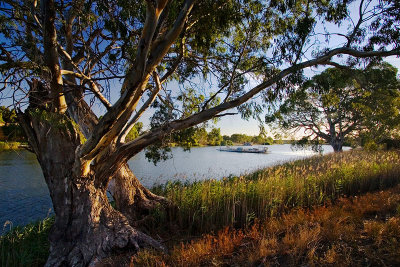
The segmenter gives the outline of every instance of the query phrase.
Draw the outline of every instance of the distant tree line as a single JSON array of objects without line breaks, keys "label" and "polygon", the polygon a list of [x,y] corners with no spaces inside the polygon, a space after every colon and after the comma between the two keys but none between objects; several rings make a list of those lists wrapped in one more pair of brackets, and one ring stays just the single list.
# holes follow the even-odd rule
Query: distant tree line
[{"label": "distant tree line", "polygon": [[227,135],[221,135],[220,128],[212,128],[209,132],[204,128],[197,128],[193,127],[188,129],[184,131],[180,131],[172,136],[172,142],[174,145],[186,147],[197,146],[218,146],[241,145],[247,143],[263,145],[270,145],[274,143],[274,139],[265,135],[266,134],[260,134],[256,136],[252,136],[244,134],[240,134],[236,133],[229,136]]},{"label": "distant tree line", "polygon": [[17,118],[16,113],[14,109],[10,109],[6,107],[2,106],[0,106],[0,141],[23,141],[25,140],[25,136],[22,129],[17,123]]}]

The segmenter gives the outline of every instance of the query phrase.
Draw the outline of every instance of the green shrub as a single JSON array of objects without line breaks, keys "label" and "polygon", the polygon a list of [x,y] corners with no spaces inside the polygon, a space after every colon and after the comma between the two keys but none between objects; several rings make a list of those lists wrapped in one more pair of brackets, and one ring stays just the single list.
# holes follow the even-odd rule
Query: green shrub
[{"label": "green shrub", "polygon": [[19,148],[21,144],[22,143],[16,142],[4,142],[0,141],[0,151],[3,150],[14,150],[19,149]]}]

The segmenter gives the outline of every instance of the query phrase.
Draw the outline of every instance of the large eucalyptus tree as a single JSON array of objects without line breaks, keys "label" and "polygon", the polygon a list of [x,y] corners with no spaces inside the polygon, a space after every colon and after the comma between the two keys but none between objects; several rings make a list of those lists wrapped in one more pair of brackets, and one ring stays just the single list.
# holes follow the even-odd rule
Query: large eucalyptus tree
[{"label": "large eucalyptus tree", "polygon": [[[0,4],[0,67],[4,92],[12,89],[15,106],[22,106],[19,117],[32,149],[37,156],[52,198],[56,219],[50,237],[51,246],[47,266],[71,265],[76,266],[93,264],[117,248],[151,246],[161,248],[160,244],[134,228],[135,221],[153,207],[167,202],[144,188],[129,169],[127,160],[144,149],[151,147],[155,152],[172,133],[190,128],[213,118],[230,114],[225,111],[236,107],[245,117],[263,109],[257,95],[267,100],[279,95],[283,88],[301,81],[303,69],[315,66],[337,63],[344,58],[354,63],[360,58],[377,60],[381,57],[399,54],[399,3],[395,0],[370,1],[324,0],[272,0],[268,1],[246,0],[149,0],[145,1],[23,0],[2,0]],[[153,114],[150,129],[131,141],[125,141],[126,134],[148,108]],[[92,108],[91,97],[102,103],[105,111],[99,120]],[[106,191],[112,178],[116,209],[111,207],[106,196]],[[110,100],[118,94],[117,101]]]}]

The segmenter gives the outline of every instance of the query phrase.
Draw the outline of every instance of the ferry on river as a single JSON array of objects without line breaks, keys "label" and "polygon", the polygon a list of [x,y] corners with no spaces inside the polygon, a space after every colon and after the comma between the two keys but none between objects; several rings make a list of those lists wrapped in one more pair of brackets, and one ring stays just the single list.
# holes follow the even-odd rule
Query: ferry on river
[{"label": "ferry on river", "polygon": [[228,152],[248,153],[264,153],[262,154],[268,153],[268,148],[266,147],[253,147],[249,148],[239,147],[227,147],[223,148],[220,148],[218,149],[219,151]]}]

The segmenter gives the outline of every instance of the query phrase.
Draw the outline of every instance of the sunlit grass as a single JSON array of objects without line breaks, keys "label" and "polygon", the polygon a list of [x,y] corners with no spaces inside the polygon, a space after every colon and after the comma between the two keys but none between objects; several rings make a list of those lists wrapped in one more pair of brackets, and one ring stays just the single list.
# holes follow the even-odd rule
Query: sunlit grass
[{"label": "sunlit grass", "polygon": [[360,197],[340,198],[335,204],[317,207],[313,209],[295,209],[279,217],[272,217],[262,222],[256,220],[252,225],[241,229],[225,228],[214,235],[207,234],[190,242],[173,245],[169,254],[164,254],[150,250],[144,250],[131,257],[131,266],[277,266],[350,266],[400,266],[400,215],[398,211],[400,204],[400,186],[393,189],[367,194]]},{"label": "sunlit grass", "polygon": [[163,225],[170,223],[178,225],[180,229],[185,229],[192,233],[213,231],[221,229],[226,226],[243,227],[252,223],[255,218],[264,219],[273,216],[277,216],[295,207],[308,207],[325,204],[335,200],[340,197],[353,195],[382,189],[394,186],[400,182],[400,154],[396,152],[376,152],[372,153],[360,151],[331,154],[326,156],[317,156],[257,171],[246,176],[225,178],[221,180],[211,180],[185,184],[176,182],[154,188],[153,191],[168,198],[177,208],[168,216],[160,210],[154,212],[153,216],[158,217],[155,221]]}]

